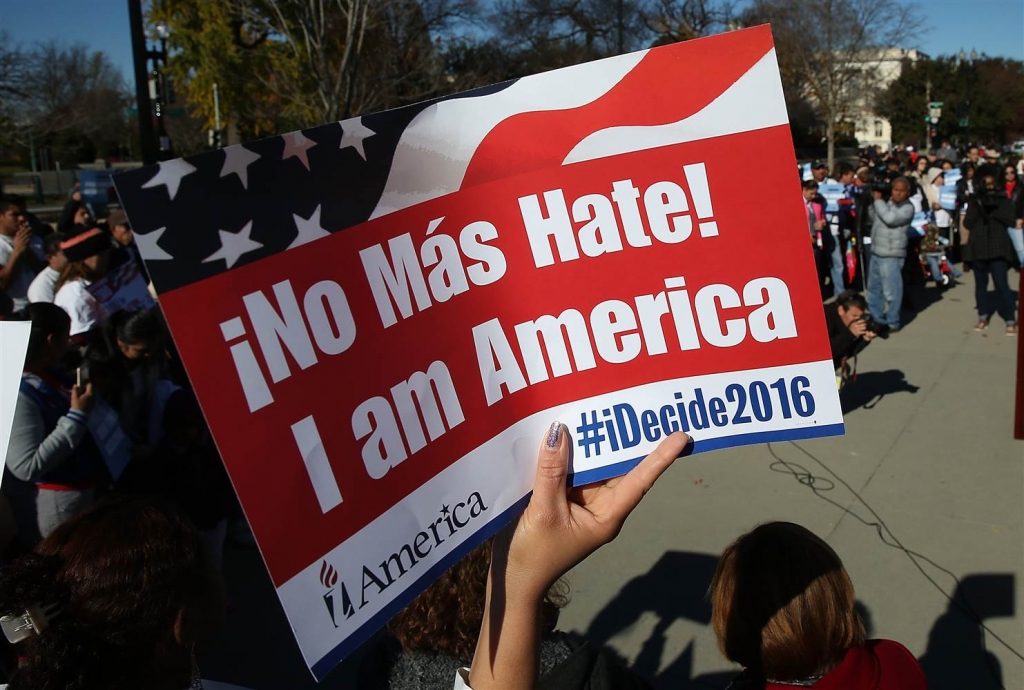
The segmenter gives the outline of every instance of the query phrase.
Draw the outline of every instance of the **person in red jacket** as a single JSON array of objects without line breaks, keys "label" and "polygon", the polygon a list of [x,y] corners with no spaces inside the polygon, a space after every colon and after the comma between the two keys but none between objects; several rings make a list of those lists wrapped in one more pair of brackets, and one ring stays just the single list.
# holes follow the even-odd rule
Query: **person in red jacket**
[{"label": "person in red jacket", "polygon": [[[787,690],[795,686],[829,690],[926,690],[925,676],[915,658],[900,643],[883,640],[865,640],[864,627],[856,612],[853,587],[839,557],[826,543],[802,527],[789,523],[767,523],[742,536],[724,551],[711,586],[712,622],[723,654],[745,668],[730,690]],[[490,690],[537,687],[544,597],[556,580],[618,534],[626,519],[659,477],[685,450],[691,440],[683,433],[672,434],[625,476],[566,491],[569,445],[562,424],[554,423],[540,451],[533,494],[523,514],[494,539],[483,618],[471,669],[460,668],[454,680],[454,690]]]}]

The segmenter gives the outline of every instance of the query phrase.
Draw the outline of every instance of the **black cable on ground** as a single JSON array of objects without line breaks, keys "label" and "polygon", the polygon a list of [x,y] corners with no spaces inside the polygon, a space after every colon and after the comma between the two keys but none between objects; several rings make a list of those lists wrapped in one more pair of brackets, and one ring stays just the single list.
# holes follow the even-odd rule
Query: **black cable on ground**
[{"label": "black cable on ground", "polygon": [[[805,485],[818,497],[848,514],[866,526],[873,527],[884,544],[903,552],[927,581],[970,620],[979,626],[982,632],[981,639],[988,669],[995,682],[1004,690],[998,671],[993,667],[987,653],[986,636],[991,636],[1017,658],[1024,662],[1024,655],[986,626],[982,618],[966,600],[966,595],[961,596],[961,601],[949,594],[921,565],[921,560],[947,575],[960,587],[962,583],[955,574],[929,558],[904,546],[888,526],[884,520],[860,494],[821,460],[795,442],[789,442],[792,446],[808,457],[828,473],[832,478],[816,476],[800,464],[782,459],[774,450],[771,443],[767,443],[768,451],[775,460],[769,467],[772,471],[791,475],[801,484]],[[845,506],[823,494],[834,489],[837,482],[847,489],[852,496],[871,513],[875,521],[867,520]]]}]

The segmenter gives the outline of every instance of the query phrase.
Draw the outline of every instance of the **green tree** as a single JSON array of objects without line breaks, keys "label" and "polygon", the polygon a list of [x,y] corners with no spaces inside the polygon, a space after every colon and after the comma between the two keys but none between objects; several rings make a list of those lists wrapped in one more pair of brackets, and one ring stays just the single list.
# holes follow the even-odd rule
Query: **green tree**
[{"label": "green tree", "polygon": [[214,125],[213,85],[218,84],[223,117],[237,127],[243,140],[282,130],[311,127],[355,113],[369,112],[413,102],[449,91],[444,52],[438,48],[448,28],[473,11],[474,0],[230,0],[214,3],[203,0],[155,0],[148,18],[151,25],[163,20],[171,29],[171,55],[168,70],[183,87],[188,106],[207,129]]},{"label": "green tree", "polygon": [[936,126],[936,138],[965,144],[969,135],[973,141],[985,143],[1000,143],[1009,141],[1024,131],[1024,62],[984,56],[972,63],[959,62],[953,55],[939,58],[905,62],[900,75],[876,100],[875,110],[892,123],[894,140],[920,145],[924,142],[929,100],[943,102],[942,115]]}]

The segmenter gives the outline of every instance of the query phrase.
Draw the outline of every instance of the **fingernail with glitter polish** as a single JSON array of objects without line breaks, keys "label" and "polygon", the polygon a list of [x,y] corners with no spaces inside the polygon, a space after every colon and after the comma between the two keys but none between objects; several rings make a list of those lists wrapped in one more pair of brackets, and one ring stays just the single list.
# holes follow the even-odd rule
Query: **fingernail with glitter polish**
[{"label": "fingernail with glitter polish", "polygon": [[557,450],[560,446],[562,430],[562,426],[560,422],[556,421],[550,425],[545,444],[548,450]]}]

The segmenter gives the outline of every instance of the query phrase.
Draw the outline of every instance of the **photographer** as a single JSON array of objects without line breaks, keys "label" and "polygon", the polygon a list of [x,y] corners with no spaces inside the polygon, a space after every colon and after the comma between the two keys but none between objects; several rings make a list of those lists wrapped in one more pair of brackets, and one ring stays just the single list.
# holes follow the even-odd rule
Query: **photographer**
[{"label": "photographer", "polygon": [[878,322],[887,324],[894,333],[900,329],[900,310],[903,298],[903,282],[902,271],[907,251],[910,227],[915,211],[908,198],[910,194],[910,183],[905,177],[898,177],[892,183],[889,201],[884,200],[883,189],[872,189],[873,204],[869,207],[873,219],[871,233],[872,242],[871,247],[872,254],[868,280],[868,301],[872,315]]},{"label": "photographer", "polygon": [[[1006,323],[1006,336],[1016,335],[1018,330],[1014,297],[1009,285],[1007,274],[1016,257],[1008,231],[1015,224],[1015,214],[1012,202],[1006,193],[1000,167],[987,164],[980,167],[976,175],[975,195],[969,198],[963,223],[969,232],[963,248],[964,260],[970,262],[976,285],[975,296],[979,319],[973,330],[980,331],[986,329],[993,311],[998,312]],[[988,289],[989,275],[996,288],[996,305],[994,311],[988,300]]]},{"label": "photographer", "polygon": [[825,314],[834,366],[837,370],[842,367],[845,360],[856,355],[865,348],[879,333],[885,327],[872,322],[866,313],[867,305],[865,298],[860,294],[852,290],[846,290],[834,302],[825,306]]}]

